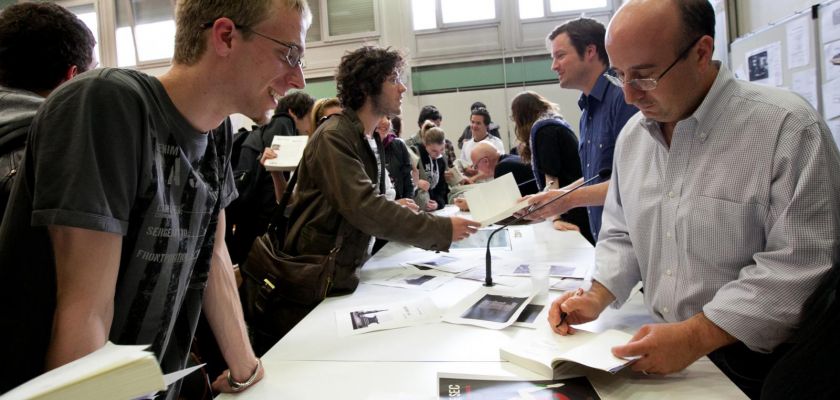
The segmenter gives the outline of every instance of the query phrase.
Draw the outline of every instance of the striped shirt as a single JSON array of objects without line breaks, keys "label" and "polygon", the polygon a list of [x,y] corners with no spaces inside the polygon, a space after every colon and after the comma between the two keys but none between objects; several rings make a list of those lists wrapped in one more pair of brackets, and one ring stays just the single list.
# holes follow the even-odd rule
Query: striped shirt
[{"label": "striped shirt", "polygon": [[802,305],[821,277],[830,269],[840,235],[840,154],[824,121],[803,99],[787,91],[736,81],[725,67],[721,65],[716,80],[700,106],[690,117],[677,123],[669,149],[658,124],[639,113],[628,121],[617,142],[611,183],[606,200],[601,236],[597,245],[595,278],[616,296],[615,308],[627,300],[635,284],[643,281],[645,306],[661,321],[674,322],[685,320],[702,311],[714,323],[755,351],[768,352],[788,339],[798,323]]}]

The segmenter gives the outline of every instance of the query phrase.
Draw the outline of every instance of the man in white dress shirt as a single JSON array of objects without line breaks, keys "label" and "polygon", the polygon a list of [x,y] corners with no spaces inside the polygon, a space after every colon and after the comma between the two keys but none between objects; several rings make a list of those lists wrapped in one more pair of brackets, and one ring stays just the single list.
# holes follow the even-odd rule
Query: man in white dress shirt
[{"label": "man in white dress shirt", "polygon": [[824,121],[803,99],[787,91],[736,81],[726,67],[711,59],[714,45],[714,11],[707,0],[632,0],[618,11],[608,29],[606,44],[612,67],[610,81],[624,89],[625,100],[642,111],[628,121],[618,140],[596,256],[596,268],[591,289],[581,294],[567,293],[552,304],[549,321],[559,335],[574,332],[570,326],[594,319],[609,305],[620,308],[640,281],[644,284],[644,303],[658,323],[643,326],[628,344],[612,348],[618,357],[640,357],[632,369],[646,373],[667,374],[682,370],[705,354],[750,397],[757,398],[767,371],[787,349],[789,339],[798,326],[803,303],[832,265],[832,250],[837,247],[840,227],[840,154]]}]

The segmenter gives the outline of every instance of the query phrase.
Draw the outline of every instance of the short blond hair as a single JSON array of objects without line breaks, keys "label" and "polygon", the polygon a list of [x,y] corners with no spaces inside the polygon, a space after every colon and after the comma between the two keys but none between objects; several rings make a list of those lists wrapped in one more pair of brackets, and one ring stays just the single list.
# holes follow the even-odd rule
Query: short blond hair
[{"label": "short blond hair", "polygon": [[[230,18],[237,26],[252,27],[270,17],[276,8],[271,6],[275,4],[281,5],[284,9],[298,12],[306,21],[307,27],[311,21],[311,13],[306,0],[244,0],[240,1],[220,0],[178,0],[176,8],[176,24],[175,49],[172,62],[185,65],[194,65],[204,53],[206,46],[205,36],[206,24],[223,17]],[[248,38],[251,32],[246,29],[243,33],[244,38]]]}]

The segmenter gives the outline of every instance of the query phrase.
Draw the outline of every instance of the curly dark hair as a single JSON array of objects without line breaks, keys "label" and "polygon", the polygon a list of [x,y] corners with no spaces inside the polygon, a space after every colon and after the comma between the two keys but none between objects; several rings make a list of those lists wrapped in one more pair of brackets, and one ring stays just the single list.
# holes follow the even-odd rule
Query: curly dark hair
[{"label": "curly dark hair", "polygon": [[49,3],[22,3],[9,6],[0,13],[0,84],[12,88],[24,89],[35,92],[52,91],[63,81],[70,66],[75,65],[79,73],[86,71],[92,63],[95,40],[92,34],[85,24],[71,12],[57,4]]},{"label": "curly dark hair", "polygon": [[390,48],[383,48],[375,46],[364,46],[356,50],[348,53],[343,56],[336,73],[337,96],[343,107],[355,110],[360,109],[367,98],[377,96],[381,93],[383,84],[389,74],[395,71],[401,72],[405,64],[403,55],[397,50]]},{"label": "curly dark hair", "polygon": [[275,113],[284,113],[291,111],[296,117],[301,118],[308,117],[308,115],[312,109],[316,100],[307,93],[298,91],[299,92],[290,93],[284,96],[278,101],[278,105],[275,110]]},{"label": "curly dark hair", "polygon": [[422,107],[419,113],[418,122],[418,127],[421,127],[426,120],[442,120],[442,115],[437,107],[433,105],[427,105]]}]

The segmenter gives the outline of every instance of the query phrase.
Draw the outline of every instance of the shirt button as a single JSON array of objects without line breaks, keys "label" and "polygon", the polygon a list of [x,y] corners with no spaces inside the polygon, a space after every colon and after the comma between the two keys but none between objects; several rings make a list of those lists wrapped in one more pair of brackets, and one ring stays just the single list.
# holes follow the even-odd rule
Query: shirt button
[{"label": "shirt button", "polygon": [[670,232],[666,232],[666,236],[667,238],[671,238],[671,234]]},{"label": "shirt button", "polygon": [[669,191],[667,195],[669,198],[673,198],[674,197],[674,193],[673,191]]},{"label": "shirt button", "polygon": [[591,167],[590,166],[590,163],[587,163],[587,168]]},{"label": "shirt button", "polygon": [[669,308],[668,307],[664,307],[662,310],[663,313],[667,313],[669,312]]},{"label": "shirt button", "polygon": [[667,276],[671,276],[672,275],[672,271],[669,269],[667,270],[665,271],[667,272],[665,272]]},{"label": "shirt button", "polygon": [[592,142],[589,140],[587,140],[587,144],[590,144]]},{"label": "shirt button", "polygon": [[604,146],[601,144],[599,144],[599,148],[602,148]]}]

